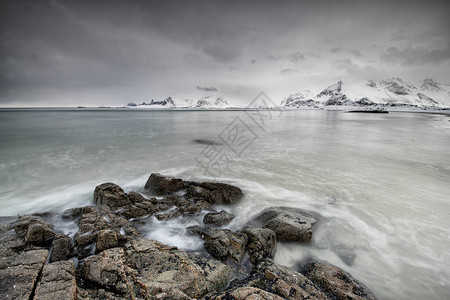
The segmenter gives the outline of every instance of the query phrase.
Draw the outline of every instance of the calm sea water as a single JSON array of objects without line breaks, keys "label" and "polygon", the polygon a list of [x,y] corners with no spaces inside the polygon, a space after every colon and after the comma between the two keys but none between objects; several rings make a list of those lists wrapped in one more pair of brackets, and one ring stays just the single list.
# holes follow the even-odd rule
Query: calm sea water
[{"label": "calm sea water", "polygon": [[[293,206],[317,212],[322,217],[315,227],[312,242],[306,245],[279,243],[275,261],[290,267],[309,255],[326,260],[348,271],[371,288],[380,299],[450,299],[450,116],[412,113],[354,114],[335,111],[292,111],[260,117],[236,111],[188,111],[74,110],[2,110],[0,115],[0,215],[15,215],[48,210],[61,211],[70,207],[91,204],[94,187],[104,182],[115,182],[128,191],[141,191],[149,174],[155,172],[198,180],[214,179],[238,185],[247,195],[239,204],[225,208],[239,217],[228,228],[237,229],[251,217],[265,207],[277,205]],[[195,249],[201,246],[201,241],[184,236],[184,226],[202,222],[199,216],[191,220],[179,219],[162,224],[153,218],[149,220],[148,236],[187,249]],[[215,148],[193,141],[197,139],[216,141]]]}]

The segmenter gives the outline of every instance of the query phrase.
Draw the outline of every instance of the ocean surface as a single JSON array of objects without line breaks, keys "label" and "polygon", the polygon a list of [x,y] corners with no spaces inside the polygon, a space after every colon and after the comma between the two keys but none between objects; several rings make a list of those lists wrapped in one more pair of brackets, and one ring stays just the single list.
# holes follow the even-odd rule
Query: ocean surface
[{"label": "ocean surface", "polygon": [[[392,112],[388,114],[364,114],[317,110],[245,112],[241,111],[157,111],[113,109],[0,109],[0,217],[47,211],[61,212],[67,208],[91,204],[95,186],[105,182],[115,182],[128,191],[144,192],[143,187],[149,175],[154,172],[195,180],[218,180],[242,187],[246,197],[234,206],[221,207],[238,216],[227,228],[236,230],[265,207],[282,205],[296,207],[316,212],[322,217],[314,227],[312,243],[307,244],[279,243],[275,259],[280,264],[294,266],[303,259],[313,256],[330,262],[346,270],[369,287],[379,299],[450,299],[450,115]],[[146,236],[189,250],[199,249],[203,243],[197,238],[185,236],[185,226],[201,224],[202,214],[192,219],[180,218],[163,223],[152,217],[147,222]],[[73,234],[77,226],[61,223],[60,228]]]}]

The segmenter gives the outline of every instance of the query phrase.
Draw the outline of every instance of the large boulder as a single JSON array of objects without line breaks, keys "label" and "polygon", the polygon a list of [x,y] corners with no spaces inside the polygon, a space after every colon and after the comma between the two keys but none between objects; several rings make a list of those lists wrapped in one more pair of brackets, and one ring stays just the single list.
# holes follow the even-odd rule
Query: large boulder
[{"label": "large boulder", "polygon": [[59,299],[76,300],[76,291],[77,289],[75,275],[75,267],[73,261],[58,261],[60,262],[51,263],[44,266],[41,280],[38,285],[36,290],[34,299],[45,300],[54,300]]},{"label": "large boulder", "polygon": [[113,248],[104,251],[97,255],[91,256],[85,259],[82,271],[82,276],[86,281],[96,285],[100,288],[103,288],[115,291],[119,294],[124,294],[131,289],[132,283],[128,280],[126,272],[126,264],[124,254],[124,250],[121,248]]},{"label": "large boulder", "polygon": [[0,235],[0,257],[7,257],[5,256],[15,255],[21,252],[26,248],[27,244],[24,238],[16,234],[16,233],[12,231],[9,231],[5,232],[1,232]]},{"label": "large boulder", "polygon": [[181,190],[184,186],[184,180],[176,178],[162,175],[158,173],[152,173],[147,181],[145,185],[145,189],[151,192],[156,195],[167,195]]},{"label": "large boulder", "polygon": [[55,231],[53,230],[53,226],[49,226],[44,224],[38,223],[34,223],[29,226],[25,237],[26,241],[34,244],[39,245],[47,244],[53,240],[56,235]]},{"label": "large boulder", "polygon": [[96,187],[94,193],[94,199],[97,205],[106,205],[111,208],[114,209],[125,206],[129,205],[131,202],[126,194],[121,187],[113,183],[105,183]]},{"label": "large boulder", "polygon": [[30,299],[38,277],[48,257],[48,250],[32,250],[15,255],[4,257],[0,257],[0,299]]},{"label": "large boulder", "polygon": [[374,300],[375,296],[373,294],[366,286],[355,279],[348,273],[337,267],[326,263],[316,262],[311,262],[303,267],[302,273],[312,281],[322,288],[325,292],[334,296],[338,299],[351,299],[360,300],[367,299]]},{"label": "large boulder", "polygon": [[211,182],[205,182],[201,183],[191,182],[189,188],[187,189],[186,196],[189,198],[199,198],[204,200],[212,204],[232,204],[238,202],[244,195],[241,189],[237,187],[227,184],[223,183]]},{"label": "large boulder", "polygon": [[209,295],[204,298],[206,300],[227,300],[231,299],[236,300],[282,300],[286,298],[281,297],[258,288],[252,287],[238,287],[238,288],[218,294],[213,294]]},{"label": "large boulder", "polygon": [[226,212],[228,211],[221,210],[223,211],[217,212],[208,213],[204,216],[203,221],[203,223],[207,225],[213,225],[220,226],[225,225],[231,222],[235,217],[233,214]]},{"label": "large boulder", "polygon": [[134,276],[137,285],[141,286],[148,295],[159,295],[163,299],[182,299],[199,298],[208,293],[215,290],[219,290],[227,284],[233,275],[231,269],[220,262],[190,254],[158,242],[145,239],[134,239],[129,242],[125,246],[128,263],[131,268],[138,271]]},{"label": "large boulder", "polygon": [[242,230],[243,233],[247,235],[248,239],[247,251],[248,251],[250,257],[250,261],[254,264],[260,260],[266,258],[273,258],[275,254],[276,250],[276,236],[275,232],[270,229],[264,228],[255,228],[247,227]]},{"label": "large boulder", "polygon": [[56,235],[53,229],[53,225],[49,223],[42,218],[38,216],[29,215],[25,215],[20,217],[14,222],[10,225],[18,235],[24,237],[26,242],[31,243],[35,245],[48,245],[53,239]]},{"label": "large boulder", "polygon": [[96,246],[95,251],[97,252],[101,252],[107,249],[118,247],[122,245],[123,245],[126,240],[126,237],[122,235],[118,232],[113,230],[100,230],[97,235]]},{"label": "large boulder", "polygon": [[273,230],[276,233],[277,241],[288,241],[307,242],[311,240],[312,236],[312,225],[316,222],[316,218],[310,213],[300,209],[289,207],[271,207],[264,210],[255,218],[248,225],[259,226]]},{"label": "large boulder", "polygon": [[[243,279],[233,281],[227,289],[220,293],[211,293],[204,299],[293,299],[334,299],[329,297],[325,294],[310,280],[300,273],[291,268],[275,264],[272,259],[262,259],[255,267],[249,276]],[[227,294],[234,297],[227,298]],[[246,295],[250,298],[245,298]]]},{"label": "large boulder", "polygon": [[[79,229],[74,238],[75,249],[80,259],[92,254],[92,250],[87,246],[92,245],[98,241],[98,233],[103,230],[112,230],[117,233],[123,230],[127,234],[134,235],[132,225],[123,217],[112,212],[109,207],[104,205],[95,208],[94,210],[86,210],[87,212],[81,215],[78,220],[78,225]],[[100,243],[104,242],[102,239]]]},{"label": "large boulder", "polygon": [[194,226],[188,228],[190,232],[197,234],[203,239],[205,240],[204,247],[209,254],[214,257],[218,259],[223,260],[230,258],[239,263],[243,258],[245,254],[248,239],[247,235],[241,232],[237,232],[235,233],[227,229],[205,229],[198,226]]},{"label": "large boulder", "polygon": [[49,260],[51,263],[59,261],[63,261],[69,259],[72,255],[72,242],[70,237],[66,235],[60,234],[58,234],[55,238],[53,242],[53,247],[52,245],[50,256],[50,260]]}]

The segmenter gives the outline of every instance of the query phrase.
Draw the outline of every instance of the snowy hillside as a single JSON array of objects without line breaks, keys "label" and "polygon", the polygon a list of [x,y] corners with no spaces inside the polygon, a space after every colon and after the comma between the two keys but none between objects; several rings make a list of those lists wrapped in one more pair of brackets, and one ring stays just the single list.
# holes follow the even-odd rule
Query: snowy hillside
[{"label": "snowy hillside", "polygon": [[207,109],[226,108],[230,107],[229,102],[222,97],[205,96],[200,99],[196,101],[191,99],[180,100],[169,97],[164,100],[157,101],[153,100],[149,102],[143,102],[139,104],[131,102],[126,105],[127,108],[135,108],[158,109],[178,109],[176,108],[184,109],[188,108],[195,109]]},{"label": "snowy hillside", "polygon": [[435,82],[431,79],[425,79],[416,85],[399,78],[392,78],[378,81],[370,80],[362,82],[346,82],[340,81],[327,87],[314,96],[310,91],[304,91],[291,95],[281,102],[280,106],[291,107],[302,107],[307,106],[311,107],[343,105],[354,106],[382,105],[385,106],[407,106],[427,108],[437,108],[450,107],[450,86]]},{"label": "snowy hillside", "polygon": [[215,98],[211,96],[207,96],[198,100],[196,106],[194,107],[201,108],[225,108],[229,106],[228,101],[224,99],[221,97],[214,99]]}]

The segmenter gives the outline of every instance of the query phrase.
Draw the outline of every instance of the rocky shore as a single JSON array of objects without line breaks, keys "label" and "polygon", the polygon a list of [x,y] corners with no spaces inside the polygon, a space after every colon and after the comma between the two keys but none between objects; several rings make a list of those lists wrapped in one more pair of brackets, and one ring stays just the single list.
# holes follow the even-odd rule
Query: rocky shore
[{"label": "rocky shore", "polygon": [[[78,230],[73,236],[66,235],[50,222],[56,215],[49,213],[0,219],[0,299],[224,299],[375,299],[374,295],[361,283],[344,271],[325,262],[314,260],[300,262],[296,269],[278,265],[273,261],[278,241],[307,242],[312,238],[314,224],[319,216],[309,212],[289,207],[274,207],[263,210],[243,228],[235,232],[220,228],[232,221],[235,216],[225,211],[216,211],[215,206],[237,203],[244,195],[240,188],[223,183],[186,181],[153,173],[145,185],[146,195],[135,192],[126,193],[117,184],[105,183],[96,187],[94,193],[94,205],[69,209],[57,217],[75,222]],[[146,239],[142,234],[143,220],[152,216],[162,222],[183,216],[196,216],[203,211],[207,212],[203,220],[204,226],[189,227],[188,232],[204,240],[204,254],[188,252],[158,241]]]}]

